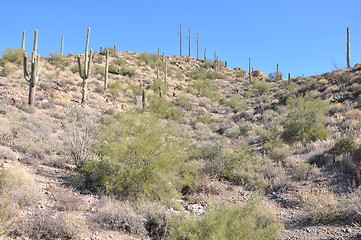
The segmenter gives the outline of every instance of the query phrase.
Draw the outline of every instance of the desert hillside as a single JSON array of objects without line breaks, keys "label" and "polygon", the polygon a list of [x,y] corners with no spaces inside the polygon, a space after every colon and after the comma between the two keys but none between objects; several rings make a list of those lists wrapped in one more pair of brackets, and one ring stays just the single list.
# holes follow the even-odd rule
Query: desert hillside
[{"label": "desert hillside", "polygon": [[[250,73],[238,68],[229,70],[222,61],[198,60],[191,57],[163,56],[147,53],[121,52],[109,48],[92,54],[88,79],[80,76],[77,55],[62,56],[55,53],[39,59],[39,79],[36,84],[34,105],[28,105],[29,83],[24,79],[23,54],[22,49],[6,49],[0,61],[0,237],[10,239],[236,239],[361,239],[361,83],[361,65],[316,76],[286,79],[280,71],[266,75],[258,69]],[[108,71],[107,88],[104,83],[106,67]],[[84,78],[87,83],[85,101],[84,96]],[[106,66],[106,51],[110,54]],[[80,58],[83,65],[85,57],[83,53]]]}]

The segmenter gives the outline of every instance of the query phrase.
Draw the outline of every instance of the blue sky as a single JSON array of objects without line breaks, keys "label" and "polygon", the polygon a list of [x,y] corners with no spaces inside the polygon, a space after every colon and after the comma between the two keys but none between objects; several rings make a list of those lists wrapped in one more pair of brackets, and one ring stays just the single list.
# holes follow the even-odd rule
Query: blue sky
[{"label": "blue sky", "polygon": [[188,54],[187,28],[191,28],[191,55],[196,57],[196,32],[200,37],[200,49],[199,56],[203,58],[203,49],[207,48],[208,57],[212,57],[215,50],[220,60],[227,60],[229,68],[240,67],[248,70],[248,58],[251,57],[254,69],[260,69],[267,74],[275,71],[277,62],[285,75],[289,72],[294,76],[321,74],[339,68],[344,68],[346,64],[346,28],[351,27],[351,59],[352,65],[361,61],[361,0],[287,0],[217,1],[212,0],[204,1],[190,0],[176,1],[170,0],[136,1],[123,1],[109,0],[97,1],[91,0],[85,1],[81,0],[45,1],[40,0],[24,1],[9,1],[1,0],[2,17],[0,47],[1,52],[8,48],[20,48],[22,31],[26,31],[27,35],[26,47],[29,52],[32,47],[33,31],[39,29],[39,51],[42,56],[48,56],[49,52],[60,51],[61,35],[65,36],[65,53],[83,53],[87,27],[91,27],[90,47],[98,52],[100,46],[107,47],[116,44],[119,51],[148,52],[156,53],[158,47],[168,55],[179,55],[179,24],[183,24],[183,56]]}]

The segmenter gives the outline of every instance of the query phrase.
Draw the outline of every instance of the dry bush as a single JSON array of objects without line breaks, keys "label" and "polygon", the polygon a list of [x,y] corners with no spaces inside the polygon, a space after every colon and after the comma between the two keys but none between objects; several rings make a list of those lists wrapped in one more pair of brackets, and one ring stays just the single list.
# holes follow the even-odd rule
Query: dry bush
[{"label": "dry bush", "polygon": [[80,197],[82,196],[75,195],[75,194],[64,189],[53,187],[50,190],[55,201],[55,204],[54,208],[61,211],[77,211],[83,209],[85,205],[85,201]]},{"label": "dry bush", "polygon": [[290,178],[288,177],[284,168],[280,166],[275,167],[277,166],[268,165],[262,170],[263,178],[265,179],[266,183],[266,191],[269,192],[282,191],[286,189],[290,186]]},{"label": "dry bush", "polygon": [[318,189],[305,191],[300,192],[299,198],[304,208],[307,213],[306,217],[310,219],[310,221],[319,223],[320,222],[324,223],[331,222],[337,219],[339,215],[339,211],[338,202],[334,194],[324,189]]},{"label": "dry bush", "polygon": [[92,222],[95,222],[100,228],[104,229],[120,231],[124,231],[130,233],[146,236],[147,232],[144,225],[145,219],[141,215],[137,213],[131,205],[127,202],[122,202],[112,199],[105,198],[96,203],[96,212],[94,212],[90,218]]},{"label": "dry bush", "polygon": [[23,167],[19,165],[15,165],[7,170],[0,174],[0,189],[2,194],[9,197],[12,200],[21,206],[32,206],[36,204],[40,200],[41,196],[40,190],[37,186],[32,176],[28,173],[26,171]]},{"label": "dry bush", "polygon": [[292,173],[292,178],[298,181],[305,180],[319,176],[321,174],[320,170],[317,166],[304,162],[298,162],[292,166],[292,170],[291,175]]},{"label": "dry bush", "polygon": [[360,187],[350,194],[343,196],[340,201],[339,205],[341,210],[340,218],[343,218],[351,222],[356,222],[361,223],[361,206],[360,202],[361,196],[361,187]]},{"label": "dry bush", "polygon": [[45,212],[37,211],[33,215],[23,219],[22,224],[22,231],[24,235],[28,236],[32,239],[83,239],[83,237],[89,233],[89,227],[84,216],[78,214],[74,212],[66,212],[58,214],[57,215],[53,212]]},{"label": "dry bush", "polygon": [[87,126],[83,127],[80,127],[75,124],[74,124],[72,137],[71,140],[71,147],[70,152],[76,166],[79,166],[89,159],[92,153],[92,147],[93,147],[95,143],[94,136],[94,132],[92,128]]},{"label": "dry bush", "polygon": [[16,205],[11,202],[11,200],[10,200],[1,194],[0,195],[0,238],[1,240],[1,236],[5,236],[12,228],[16,224],[17,216],[17,209]]},{"label": "dry bush", "polygon": [[346,106],[342,103],[333,103],[335,104],[331,104],[329,107],[329,110],[331,113],[340,112],[344,110],[345,110]]},{"label": "dry bush", "polygon": [[359,149],[355,151],[352,157],[352,162],[351,167],[353,171],[357,177],[360,182],[361,182],[361,146]]},{"label": "dry bush", "polygon": [[0,159],[16,160],[18,157],[16,153],[10,148],[4,146],[0,146]]},{"label": "dry bush", "polygon": [[355,109],[351,109],[353,110],[350,110],[346,112],[345,111],[345,115],[346,119],[356,119],[361,118],[361,110]]}]

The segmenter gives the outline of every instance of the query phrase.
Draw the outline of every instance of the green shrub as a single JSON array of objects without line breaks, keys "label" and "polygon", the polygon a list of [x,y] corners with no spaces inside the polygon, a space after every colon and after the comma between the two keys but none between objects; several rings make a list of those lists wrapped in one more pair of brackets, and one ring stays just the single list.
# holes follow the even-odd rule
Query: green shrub
[{"label": "green shrub", "polygon": [[73,74],[78,73],[79,73],[79,68],[78,64],[74,64],[71,68],[72,73],[75,73]]},{"label": "green shrub", "polygon": [[109,52],[109,55],[113,57],[116,57],[117,55],[117,51],[118,50],[114,49],[114,47],[106,47],[108,48],[103,48],[102,51],[99,52],[99,54],[104,55],[106,54],[106,50],[110,51]]},{"label": "green shrub", "polygon": [[290,149],[289,145],[279,141],[271,141],[265,145],[265,148],[269,157],[273,160],[278,161],[280,161],[284,159],[289,156],[290,156]]},{"label": "green shrub", "polygon": [[67,60],[65,56],[58,54],[55,52],[53,53],[49,53],[51,57],[49,58],[50,64],[58,68],[64,69],[65,67],[70,65],[70,64]]},{"label": "green shrub", "polygon": [[219,102],[221,98],[221,94],[216,86],[213,85],[209,79],[206,79],[202,80],[197,80],[192,83],[189,88],[191,90],[193,89],[198,91],[201,95],[210,99],[214,101]]},{"label": "green shrub", "polygon": [[214,71],[208,71],[203,68],[199,67],[197,67],[187,74],[190,78],[196,80],[213,79],[218,79],[223,78],[223,75],[221,73]]},{"label": "green shrub", "polygon": [[119,81],[115,81],[111,83],[108,86],[109,91],[112,96],[117,97],[120,95],[120,91],[122,90],[122,83]]},{"label": "green shrub", "polygon": [[136,75],[136,70],[133,68],[122,66],[123,64],[124,66],[124,62],[121,58],[113,60],[109,65],[109,67],[108,69],[109,73],[126,76],[132,77]]},{"label": "green shrub", "polygon": [[208,61],[204,61],[204,62],[201,66],[202,68],[207,69],[211,69],[214,65],[212,62]]},{"label": "green shrub", "polygon": [[159,90],[163,91],[162,92],[162,94],[166,94],[168,90],[167,84],[162,80],[160,79],[155,79],[153,83],[150,85],[150,89],[151,89],[157,93],[159,93]]},{"label": "green shrub", "polygon": [[271,85],[268,83],[264,81],[260,81],[256,80],[252,82],[253,87],[261,94],[263,94],[267,92],[271,89]]},{"label": "green shrub", "polygon": [[3,53],[2,59],[4,63],[9,62],[13,63],[19,66],[20,66],[23,64],[24,54],[24,50],[20,49],[7,48]]},{"label": "green shrub", "polygon": [[275,72],[271,73],[268,75],[269,79],[276,80],[281,80],[283,76],[282,72],[278,71],[279,72]]},{"label": "green shrub", "polygon": [[179,197],[181,188],[192,184],[193,174],[197,169],[194,164],[187,162],[189,155],[187,151],[189,145],[187,141],[181,138],[176,135],[174,126],[169,123],[166,124],[153,117],[131,112],[126,113],[105,119],[104,126],[98,139],[99,142],[95,149],[100,160],[93,160],[86,162],[80,170],[80,177],[83,181],[84,187],[95,190],[104,191],[108,194],[120,197],[147,198],[162,200],[168,200]]},{"label": "green shrub", "polygon": [[142,54],[137,56],[137,63],[138,65],[145,64],[150,66],[154,68],[158,65],[159,66],[163,66],[164,64],[162,60],[161,61],[161,57],[155,54],[153,54],[145,52],[145,53]]},{"label": "green shrub", "polygon": [[355,143],[352,139],[348,138],[342,138],[338,140],[334,145],[328,152],[329,153],[333,155],[338,156],[344,154],[350,153],[351,154],[358,148],[358,144]]},{"label": "green shrub", "polygon": [[182,116],[182,112],[180,108],[175,106],[173,106],[167,101],[165,97],[152,96],[150,99],[149,107],[148,108],[150,112],[154,114],[159,118],[169,119],[173,120],[177,120],[181,118]]},{"label": "green shrub", "polygon": [[207,161],[203,167],[204,172],[211,175],[212,177],[216,177],[227,180],[236,184],[247,185],[255,188],[260,187],[261,183],[259,171],[261,167],[260,163],[258,159],[253,157],[248,147],[243,145],[242,147],[235,149],[223,149],[218,155],[211,158]]},{"label": "green shrub", "polygon": [[119,74],[125,76],[132,77],[136,75],[137,74],[135,69],[133,68],[122,67],[119,71]]},{"label": "green shrub", "polygon": [[191,101],[190,103],[189,98],[184,95],[179,95],[179,96],[174,102],[174,104],[178,106],[183,108],[183,109],[188,111],[191,110],[192,106]]},{"label": "green shrub", "polygon": [[318,98],[311,97],[308,93],[304,96],[296,97],[288,99],[286,109],[287,115],[285,119],[281,123],[284,129],[281,136],[285,141],[291,143],[296,141],[300,141],[305,143],[319,139],[324,139],[328,137],[329,133],[326,129],[323,123],[326,119],[328,112],[328,103]]},{"label": "green shrub", "polygon": [[246,72],[242,69],[241,69],[237,71],[236,74],[236,78],[243,78],[246,74]]},{"label": "green shrub", "polygon": [[222,99],[221,102],[225,105],[229,106],[235,110],[233,111],[239,112],[243,110],[247,104],[246,103],[243,97],[239,95],[232,95],[231,97],[226,99]]},{"label": "green shrub", "polygon": [[234,205],[217,207],[208,207],[207,212],[204,216],[190,217],[181,222],[178,226],[171,229],[170,239],[175,240],[257,240],[274,240],[279,239],[281,231],[283,227],[277,220],[276,214],[268,208],[264,206],[261,206],[259,198],[254,198],[246,203],[244,206]]}]

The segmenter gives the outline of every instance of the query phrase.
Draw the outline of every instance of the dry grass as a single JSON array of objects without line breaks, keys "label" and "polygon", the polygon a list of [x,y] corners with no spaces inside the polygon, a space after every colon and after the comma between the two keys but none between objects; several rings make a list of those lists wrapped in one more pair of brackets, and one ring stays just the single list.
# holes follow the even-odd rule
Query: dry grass
[{"label": "dry grass", "polygon": [[0,159],[16,160],[18,157],[18,156],[11,148],[3,146],[0,146]]},{"label": "dry grass", "polygon": [[339,213],[338,202],[334,194],[325,189],[318,189],[305,191],[300,192],[299,198],[306,212],[307,217],[313,222],[331,222],[337,219]]},{"label": "dry grass", "polygon": [[112,199],[105,198],[97,203],[96,207],[97,211],[93,213],[90,220],[97,224],[100,228],[105,229],[112,230],[123,231],[136,234],[145,236],[147,232],[144,226],[145,220],[142,216],[138,214],[130,204],[126,202],[122,202]]},{"label": "dry grass", "polygon": [[29,237],[32,239],[75,239],[77,240],[84,239],[85,236],[89,234],[89,227],[87,223],[86,218],[82,215],[78,213],[74,212],[66,212],[58,214],[52,212],[46,211],[42,211],[38,210],[37,212],[22,221],[21,229],[24,235]]},{"label": "dry grass", "polygon": [[41,199],[41,195],[40,190],[36,184],[33,178],[25,169],[25,168],[20,165],[15,165],[9,169],[4,171],[0,176],[0,189],[2,194],[9,197],[13,201],[21,206],[33,206]]},{"label": "dry grass", "polygon": [[357,119],[361,118],[361,110],[355,109],[351,109],[353,110],[350,110],[346,112],[345,113],[346,119]]}]

